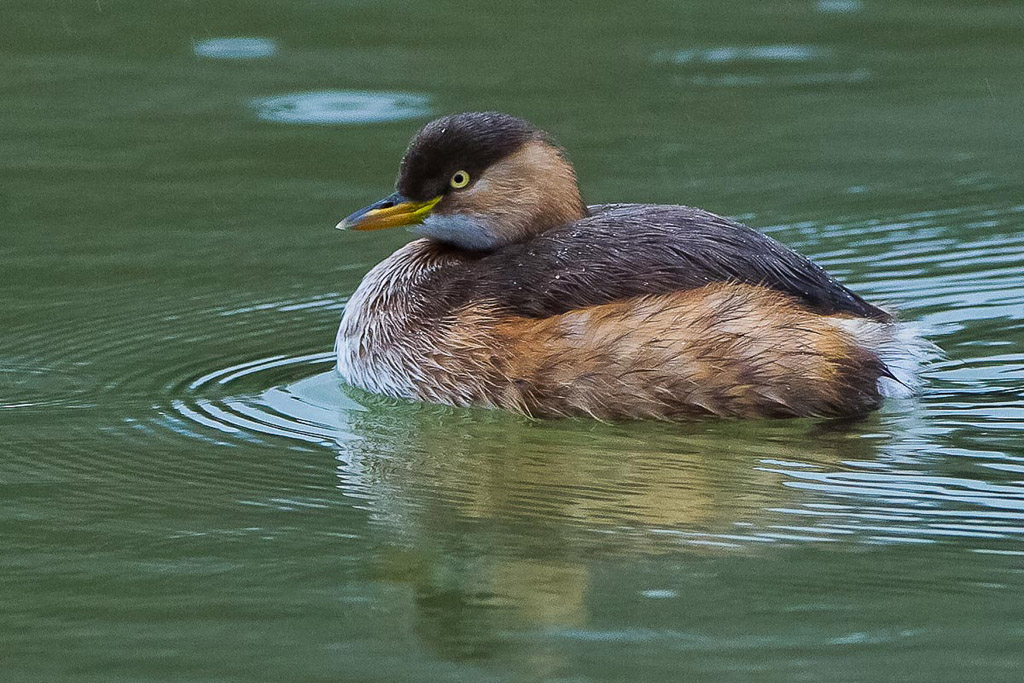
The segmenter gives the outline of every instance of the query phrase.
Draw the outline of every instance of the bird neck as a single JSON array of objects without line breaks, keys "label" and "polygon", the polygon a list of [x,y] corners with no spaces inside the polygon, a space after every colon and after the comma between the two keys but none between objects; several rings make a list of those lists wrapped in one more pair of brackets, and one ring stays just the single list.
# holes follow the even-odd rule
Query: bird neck
[{"label": "bird neck", "polygon": [[531,237],[551,229],[576,221],[589,215],[586,205],[581,196],[574,168],[558,148],[542,140],[536,140],[526,144],[517,152],[490,170],[488,176],[508,178],[510,196],[516,197],[516,206],[522,210],[509,212],[511,221],[517,223],[515,227],[523,237]]}]

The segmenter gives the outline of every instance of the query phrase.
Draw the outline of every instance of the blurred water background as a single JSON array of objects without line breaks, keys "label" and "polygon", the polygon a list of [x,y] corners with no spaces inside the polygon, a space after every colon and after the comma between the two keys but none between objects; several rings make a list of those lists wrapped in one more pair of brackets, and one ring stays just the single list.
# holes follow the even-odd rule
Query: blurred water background
[{"label": "blurred water background", "polygon": [[[1019,681],[1024,661],[1024,12],[1018,1],[827,0],[696,3],[488,3],[368,1],[5,0],[0,12],[0,668],[7,681]],[[927,393],[851,425],[809,421],[607,425],[584,420],[533,422],[501,413],[406,404],[343,388],[330,372],[333,335],[346,300],[366,271],[409,238],[401,232],[338,234],[336,220],[389,191],[406,141],[432,115],[478,109],[500,109],[535,120],[570,150],[587,200],[685,203],[739,218],[815,258],[857,290],[931,329],[949,357],[933,368]]]}]

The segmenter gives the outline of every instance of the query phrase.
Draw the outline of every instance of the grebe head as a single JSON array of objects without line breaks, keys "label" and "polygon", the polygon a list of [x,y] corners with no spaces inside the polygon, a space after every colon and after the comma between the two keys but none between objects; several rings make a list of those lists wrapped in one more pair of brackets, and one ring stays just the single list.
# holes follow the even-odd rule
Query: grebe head
[{"label": "grebe head", "polygon": [[561,151],[545,135],[523,119],[495,112],[449,115],[428,123],[412,140],[402,160],[395,193],[347,217],[338,225],[339,229],[368,230],[413,225],[415,233],[468,250],[492,250],[527,239],[543,231],[572,222],[588,214],[580,195],[574,170]]}]

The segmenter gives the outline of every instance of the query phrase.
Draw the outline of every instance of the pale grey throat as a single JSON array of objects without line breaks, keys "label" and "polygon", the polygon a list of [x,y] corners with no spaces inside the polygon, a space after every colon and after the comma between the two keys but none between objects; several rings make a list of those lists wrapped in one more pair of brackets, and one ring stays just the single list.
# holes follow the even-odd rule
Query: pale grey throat
[{"label": "pale grey throat", "polygon": [[492,250],[508,241],[498,236],[499,232],[478,217],[462,214],[431,214],[421,224],[411,227],[414,233],[456,246],[463,249],[479,251]]}]

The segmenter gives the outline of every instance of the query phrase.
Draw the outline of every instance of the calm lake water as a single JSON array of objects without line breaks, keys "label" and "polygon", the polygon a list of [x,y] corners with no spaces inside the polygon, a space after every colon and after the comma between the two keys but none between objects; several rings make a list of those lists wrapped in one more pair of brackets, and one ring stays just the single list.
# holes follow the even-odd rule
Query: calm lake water
[{"label": "calm lake water", "polygon": [[[6,681],[1020,681],[1024,668],[1024,13],[1019,2],[816,1],[688,3],[491,4],[384,2],[5,1],[0,31],[0,678]],[[495,412],[412,405],[345,389],[331,374],[333,336],[347,297],[370,267],[410,238],[400,231],[345,235],[331,229],[343,215],[389,192],[401,153],[414,131],[434,114],[496,108],[531,118],[569,147],[588,200],[687,203],[739,218],[815,258],[859,291],[929,328],[949,357],[932,368],[927,393],[850,425],[816,421],[601,424],[585,420],[534,422]]]}]

